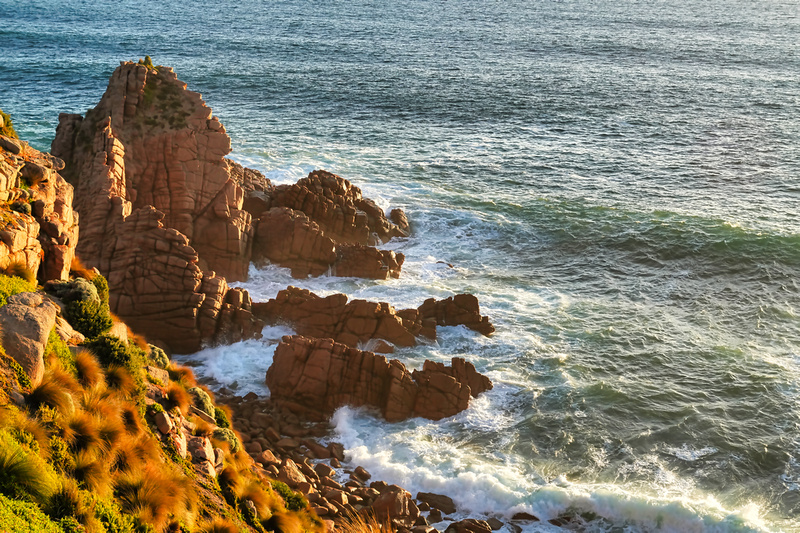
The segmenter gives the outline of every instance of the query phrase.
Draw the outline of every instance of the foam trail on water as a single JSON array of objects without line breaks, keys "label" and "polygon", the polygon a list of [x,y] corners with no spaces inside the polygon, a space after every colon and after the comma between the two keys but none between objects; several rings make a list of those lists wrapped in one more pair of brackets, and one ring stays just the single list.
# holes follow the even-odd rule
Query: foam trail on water
[{"label": "foam trail on water", "polygon": [[[584,484],[570,482],[563,476],[548,483],[528,465],[502,453],[491,453],[463,445],[448,436],[447,425],[456,422],[467,424],[484,419],[484,413],[461,414],[440,422],[415,419],[391,425],[375,418],[365,410],[342,407],[332,417],[336,439],[345,445],[347,462],[365,467],[375,478],[400,485],[415,495],[420,491],[447,494],[453,498],[461,512],[456,518],[484,514],[508,519],[516,512],[528,512],[546,521],[564,515],[576,516],[589,531],[610,531],[623,525],[629,533],[652,531],[675,532],[743,532],[768,530],[759,517],[759,507],[753,503],[737,511],[726,510],[713,498],[693,491],[683,496],[661,497],[630,493],[613,484]],[[490,402],[475,402],[471,410],[492,410]],[[528,531],[545,531],[540,523]]]},{"label": "foam trail on water", "polygon": [[267,326],[262,331],[262,339],[251,339],[224,346],[209,347],[193,354],[172,356],[174,360],[193,368],[195,372],[213,388],[226,387],[242,395],[253,391],[260,396],[268,396],[269,390],[265,384],[266,371],[272,363],[274,352],[282,335],[290,335],[294,333],[291,329],[283,326]]}]

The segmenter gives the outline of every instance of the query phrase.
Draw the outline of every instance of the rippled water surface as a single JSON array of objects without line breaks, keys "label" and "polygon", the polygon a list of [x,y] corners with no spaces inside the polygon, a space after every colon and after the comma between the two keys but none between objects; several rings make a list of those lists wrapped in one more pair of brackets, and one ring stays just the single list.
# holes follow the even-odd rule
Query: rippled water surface
[{"label": "rippled water surface", "polygon": [[[466,356],[497,385],[459,416],[440,422],[414,420],[388,426],[364,412],[344,409],[334,417],[335,437],[346,443],[350,459],[383,478],[411,488],[450,493],[464,510],[509,515],[521,509],[549,518],[565,511],[581,515],[585,531],[800,531],[800,429],[798,425],[800,224],[797,214],[800,171],[800,9],[795,2],[469,1],[340,2],[224,0],[213,2],[0,1],[0,107],[14,117],[18,132],[40,149],[48,149],[60,112],[84,112],[98,101],[117,62],[150,55],[204,95],[232,136],[235,159],[261,170],[277,183],[293,182],[315,168],[326,168],[353,181],[385,207],[404,207],[413,223],[414,237],[386,245],[407,255],[402,278],[385,282],[330,278],[296,281],[278,267],[254,271],[245,286],[261,300],[289,284],[408,306],[465,291],[475,292],[498,331],[489,339],[460,328],[441,328],[438,344],[397,351],[407,365]],[[191,355],[208,377],[260,391],[275,343],[286,328],[267,328],[264,339]]]}]

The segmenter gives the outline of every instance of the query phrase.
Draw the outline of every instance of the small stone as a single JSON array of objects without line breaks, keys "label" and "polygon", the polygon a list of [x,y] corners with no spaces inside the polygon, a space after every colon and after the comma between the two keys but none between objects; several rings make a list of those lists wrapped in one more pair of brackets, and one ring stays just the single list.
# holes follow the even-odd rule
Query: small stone
[{"label": "small stone", "polygon": [[168,414],[164,412],[157,412],[154,418],[156,424],[159,430],[163,434],[169,434],[174,428],[174,424]]}]

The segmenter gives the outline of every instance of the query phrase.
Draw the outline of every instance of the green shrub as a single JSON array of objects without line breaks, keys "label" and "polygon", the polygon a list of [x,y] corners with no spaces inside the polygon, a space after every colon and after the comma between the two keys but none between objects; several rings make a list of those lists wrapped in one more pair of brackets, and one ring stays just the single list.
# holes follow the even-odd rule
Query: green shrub
[{"label": "green shrub", "polygon": [[55,435],[50,438],[49,444],[50,452],[49,462],[57,472],[64,474],[74,471],[76,464],[75,459],[71,452],[69,445],[59,436]]},{"label": "green shrub", "polygon": [[283,499],[288,510],[293,511],[304,509],[308,506],[308,502],[301,494],[293,492],[286,484],[280,481],[274,480],[270,482],[273,488]]},{"label": "green shrub", "polygon": [[103,304],[108,305],[109,299],[109,287],[107,281],[105,277],[99,274],[97,274],[91,279],[91,283],[95,286],[97,293],[100,299]]},{"label": "green shrub", "polygon": [[167,369],[170,363],[170,360],[166,353],[162,349],[158,347],[153,345],[149,345],[150,349],[149,356],[150,360],[157,366],[164,369]]},{"label": "green shrub", "polygon": [[25,292],[34,292],[36,288],[35,284],[27,281],[18,277],[14,277],[2,274],[0,274],[0,306],[6,305],[8,298],[13,295]]},{"label": "green shrub", "polygon": [[65,317],[72,327],[81,333],[88,339],[92,339],[101,335],[106,332],[112,327],[113,323],[108,306],[91,300],[79,301],[68,302],[66,309]]},{"label": "green shrub", "polygon": [[55,328],[52,329],[49,335],[47,344],[44,351],[45,356],[54,356],[60,363],[62,368],[73,376],[76,375],[75,358],[69,348],[57,333]]},{"label": "green shrub", "polygon": [[66,303],[77,301],[93,301],[97,303],[102,303],[102,299],[99,293],[97,286],[92,282],[82,278],[77,278],[67,281],[55,280],[49,281],[45,284],[44,288],[48,293],[52,293]]},{"label": "green shrub", "polygon": [[96,337],[109,330],[113,324],[108,303],[108,283],[102,275],[95,275],[91,281],[79,277],[69,281],[49,281],[44,287],[46,291],[55,295],[63,301],[66,305],[65,317],[72,327],[90,339]]},{"label": "green shrub", "polygon": [[126,368],[134,377],[138,376],[141,380],[141,370],[145,363],[144,353],[135,345],[129,344],[114,336],[106,334],[102,334],[81,344],[94,353],[101,365],[106,368],[113,366],[120,366]]},{"label": "green shrub", "polygon": [[103,525],[108,533],[134,533],[135,529],[135,522],[132,516],[123,514],[118,504],[112,500],[96,500],[95,513],[97,517]]},{"label": "green shrub", "polygon": [[[14,372],[14,376],[22,392],[30,391],[32,387],[32,384],[29,377],[16,360],[9,356],[5,353],[2,346],[0,344],[0,364],[9,368]],[[5,382],[7,383],[3,383],[3,388],[7,390],[13,390],[13,384]]]},{"label": "green shrub", "polygon": [[12,499],[0,494],[0,531],[6,532],[23,533],[63,533],[62,529],[48,517],[44,513],[38,506],[32,503],[19,500]]},{"label": "green shrub", "polygon": [[231,429],[223,428],[218,428],[213,431],[212,438],[220,441],[227,442],[229,445],[232,453],[236,453],[241,447],[239,440]]},{"label": "green shrub", "polygon": [[226,412],[219,407],[215,407],[214,412],[214,417],[218,426],[223,429],[232,427]]},{"label": "green shrub", "polygon": [[18,135],[13,126],[11,118],[8,114],[0,110],[0,117],[2,120],[0,123],[0,135],[5,135],[3,136],[19,139]]},{"label": "green shrub", "polygon": [[204,390],[199,387],[192,387],[187,390],[193,398],[193,405],[213,418],[215,414],[215,407],[209,394]]},{"label": "green shrub", "polygon": [[51,467],[47,465],[39,455],[27,452],[5,431],[0,433],[0,492],[15,498],[29,498],[34,501],[44,503],[59,489],[59,482]]}]

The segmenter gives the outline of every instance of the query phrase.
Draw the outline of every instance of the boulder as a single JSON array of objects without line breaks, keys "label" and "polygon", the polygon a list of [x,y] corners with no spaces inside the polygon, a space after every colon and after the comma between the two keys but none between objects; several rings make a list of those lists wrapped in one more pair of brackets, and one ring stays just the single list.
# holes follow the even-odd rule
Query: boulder
[{"label": "boulder", "polygon": [[18,362],[29,378],[34,387],[40,383],[44,374],[44,353],[50,332],[55,326],[58,307],[46,297],[41,294],[28,292],[9,296],[6,305],[0,307],[0,340],[8,355]]},{"label": "boulder", "polygon": [[485,335],[489,335],[495,331],[494,327],[489,321],[488,317],[480,315],[478,299],[473,295],[469,294],[459,294],[443,300],[436,300],[432,298],[425,301],[418,309],[422,319],[434,319],[437,325],[446,326],[464,325]]},{"label": "boulder", "polygon": [[371,506],[379,522],[389,520],[398,525],[409,527],[413,526],[416,520],[419,516],[419,511],[412,499],[410,493],[395,485],[391,485],[379,494]]},{"label": "boulder", "polygon": [[436,420],[454,415],[468,407],[470,396],[470,386],[455,379],[448,367],[442,372],[436,366],[410,373],[400,361],[387,359],[382,355],[355,349],[329,339],[314,339],[297,335],[284,337],[276,349],[272,365],[266,373],[266,382],[276,403],[312,419],[323,420],[342,405],[376,407],[388,421],[397,421],[418,416]]},{"label": "boulder", "polygon": [[455,513],[457,509],[453,500],[447,496],[433,493],[419,492],[416,497],[418,501],[427,503],[430,507],[438,509],[446,514],[450,514]]}]

